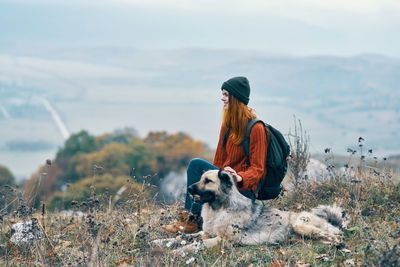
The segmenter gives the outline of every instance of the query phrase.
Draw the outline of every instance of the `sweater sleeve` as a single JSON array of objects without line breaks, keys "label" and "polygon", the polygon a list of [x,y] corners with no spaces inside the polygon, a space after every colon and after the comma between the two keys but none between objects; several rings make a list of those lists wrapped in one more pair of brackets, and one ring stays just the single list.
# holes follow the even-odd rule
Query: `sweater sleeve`
[{"label": "sweater sleeve", "polygon": [[223,168],[223,164],[225,159],[226,159],[226,148],[222,147],[222,144],[224,135],[222,131],[222,126],[220,132],[219,140],[215,154],[214,158],[213,165],[219,168]]},{"label": "sweater sleeve", "polygon": [[245,170],[237,173],[242,177],[243,181],[239,186],[239,190],[248,190],[255,191],[260,181],[266,174],[266,155],[268,146],[266,134],[265,130],[265,126],[261,123],[256,123],[253,127],[250,136],[249,152],[250,158],[250,166]]}]

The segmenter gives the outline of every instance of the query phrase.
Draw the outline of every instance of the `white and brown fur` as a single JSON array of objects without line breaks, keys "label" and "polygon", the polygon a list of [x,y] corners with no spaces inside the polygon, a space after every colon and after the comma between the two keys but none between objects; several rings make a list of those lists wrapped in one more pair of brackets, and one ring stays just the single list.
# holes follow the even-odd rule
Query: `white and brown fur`
[{"label": "white and brown fur", "polygon": [[[301,236],[317,239],[322,239],[334,243],[340,243],[341,239],[341,228],[345,228],[347,224],[347,220],[341,208],[337,206],[320,206],[311,210],[311,212],[298,212],[285,211],[264,206],[256,203],[239,193],[232,176],[226,172],[219,170],[211,170],[204,173],[199,181],[189,187],[189,193],[203,205],[201,214],[203,218],[203,232],[201,232],[203,241],[200,243],[196,242],[180,248],[175,252],[187,252],[194,251],[201,246],[212,247],[222,240],[230,240],[237,244],[250,245],[259,245],[264,244],[279,243],[285,240],[289,234],[293,232]],[[165,239],[163,240],[155,240],[152,244],[161,244],[165,241],[172,241],[180,239]]]}]

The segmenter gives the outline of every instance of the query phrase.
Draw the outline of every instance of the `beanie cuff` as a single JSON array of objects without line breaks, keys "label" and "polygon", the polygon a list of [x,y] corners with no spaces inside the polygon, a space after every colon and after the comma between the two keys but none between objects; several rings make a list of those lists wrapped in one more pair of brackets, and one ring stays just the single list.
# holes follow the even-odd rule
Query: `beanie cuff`
[{"label": "beanie cuff", "polygon": [[221,88],[221,90],[224,89],[230,93],[233,96],[238,99],[238,100],[246,105],[247,105],[249,101],[249,97],[244,96],[237,88],[231,85],[230,85],[228,81],[224,82]]}]

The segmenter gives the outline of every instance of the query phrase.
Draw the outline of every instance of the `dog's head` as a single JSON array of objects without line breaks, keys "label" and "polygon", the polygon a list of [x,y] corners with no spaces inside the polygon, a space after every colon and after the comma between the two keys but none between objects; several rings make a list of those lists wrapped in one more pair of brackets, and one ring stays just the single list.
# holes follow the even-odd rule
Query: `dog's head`
[{"label": "dog's head", "polygon": [[234,181],[231,175],[224,171],[220,170],[209,170],[202,175],[200,181],[189,186],[188,190],[195,200],[197,199],[200,203],[210,203],[208,204],[216,203],[220,203],[229,197],[229,193],[234,185]]}]

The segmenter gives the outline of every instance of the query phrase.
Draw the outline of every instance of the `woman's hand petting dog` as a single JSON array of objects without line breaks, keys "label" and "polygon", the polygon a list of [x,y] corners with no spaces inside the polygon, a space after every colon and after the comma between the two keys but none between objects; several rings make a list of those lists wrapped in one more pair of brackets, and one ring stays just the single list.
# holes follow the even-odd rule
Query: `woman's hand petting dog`
[{"label": "woman's hand petting dog", "polygon": [[228,166],[224,168],[224,172],[225,171],[232,175],[232,176],[235,180],[238,183],[242,181],[242,177],[241,176],[237,174],[235,170]]}]

